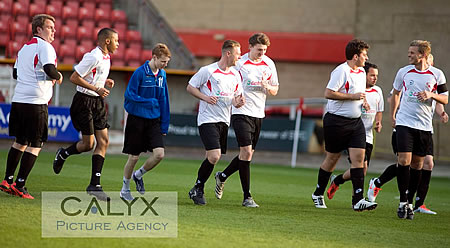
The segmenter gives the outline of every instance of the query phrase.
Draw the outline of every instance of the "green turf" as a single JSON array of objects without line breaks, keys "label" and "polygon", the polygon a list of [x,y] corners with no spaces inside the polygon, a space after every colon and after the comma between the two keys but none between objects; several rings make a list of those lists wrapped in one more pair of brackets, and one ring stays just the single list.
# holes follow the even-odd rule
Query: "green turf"
[{"label": "green turf", "polygon": [[[433,178],[427,200],[428,206],[439,213],[434,216],[417,213],[413,221],[397,219],[396,210],[398,204],[396,182],[391,182],[385,185],[377,200],[380,206],[374,211],[358,213],[351,210],[351,183],[343,184],[333,200],[325,200],[329,209],[316,209],[311,200],[311,194],[315,187],[318,169],[292,169],[288,167],[252,164],[252,193],[256,201],[261,207],[257,209],[248,209],[241,206],[242,196],[238,174],[234,175],[226,182],[223,200],[217,200],[214,196],[214,180],[209,180],[206,186],[207,206],[195,206],[187,195],[195,180],[200,161],[166,159],[157,167],[145,176],[146,187],[156,191],[178,191],[178,238],[41,238],[41,191],[83,191],[89,182],[91,157],[87,155],[77,155],[69,159],[60,175],[54,175],[51,166],[54,154],[43,152],[39,157],[27,183],[28,191],[37,199],[28,200],[10,196],[4,193],[0,194],[0,247],[12,247],[20,244],[26,247],[129,247],[208,247],[398,247],[402,246],[423,247],[450,247],[450,179]],[[103,188],[108,191],[119,191],[122,183],[123,166],[126,161],[126,155],[109,155],[106,160],[102,177]],[[2,150],[0,154],[0,173],[4,172],[6,163],[7,151]],[[215,170],[222,169],[227,165],[222,161]]]}]

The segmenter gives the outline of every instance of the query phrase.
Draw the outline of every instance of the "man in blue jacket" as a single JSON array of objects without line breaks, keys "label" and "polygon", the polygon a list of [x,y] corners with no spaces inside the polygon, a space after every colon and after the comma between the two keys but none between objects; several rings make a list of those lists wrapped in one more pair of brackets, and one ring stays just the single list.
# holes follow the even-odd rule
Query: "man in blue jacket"
[{"label": "man in blue jacket", "polygon": [[[145,193],[144,183],[142,178],[144,174],[154,168],[164,158],[164,150],[163,135],[166,135],[168,131],[170,115],[169,102],[169,98],[165,68],[171,57],[170,51],[166,45],[159,43],[152,49],[152,59],[147,61],[134,72],[129,82],[124,96],[125,98],[124,107],[128,114],[125,130],[125,136],[123,153],[128,154],[128,160],[124,168],[123,186],[120,193],[120,197],[131,202],[134,199],[130,192],[130,181],[132,177],[136,184],[136,190],[141,194]],[[133,173],[134,168],[139,159],[140,153],[150,151],[154,154],[148,158],[141,167]]]}]

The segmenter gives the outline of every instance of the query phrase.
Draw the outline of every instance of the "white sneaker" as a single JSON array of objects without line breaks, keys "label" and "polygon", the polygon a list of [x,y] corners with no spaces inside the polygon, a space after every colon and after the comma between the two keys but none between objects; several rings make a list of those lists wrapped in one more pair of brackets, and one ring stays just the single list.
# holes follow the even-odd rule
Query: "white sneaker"
[{"label": "white sneaker", "polygon": [[244,198],[242,205],[242,206],[246,207],[257,208],[260,206],[251,198],[253,197],[249,197],[245,199]]},{"label": "white sneaker", "polygon": [[414,210],[414,212],[419,213],[421,213],[434,215],[438,214],[436,212],[429,209],[424,205],[421,205],[420,207]]},{"label": "white sneaker", "polygon": [[375,186],[375,180],[379,179],[377,178],[374,178],[370,179],[368,192],[367,193],[368,199],[370,202],[374,202],[378,194],[381,189],[381,188]]},{"label": "white sneaker", "polygon": [[134,198],[131,193],[130,190],[121,190],[120,193],[120,198],[121,198],[127,201],[133,201],[134,199]]},{"label": "white sneaker", "polygon": [[320,208],[325,209],[328,207],[325,204],[324,200],[324,196],[323,195],[319,196],[317,196],[313,194],[312,195],[312,199],[314,203],[316,208]]},{"label": "white sneaker", "polygon": [[219,176],[221,172],[217,172],[215,175],[216,184],[215,191],[215,195],[217,199],[221,199],[222,198],[224,186],[225,182],[223,182],[221,181]]},{"label": "white sneaker", "polygon": [[369,210],[373,210],[377,207],[377,203],[368,201],[364,198],[359,201],[359,202],[354,205],[353,206],[353,210],[360,212],[362,211]]}]

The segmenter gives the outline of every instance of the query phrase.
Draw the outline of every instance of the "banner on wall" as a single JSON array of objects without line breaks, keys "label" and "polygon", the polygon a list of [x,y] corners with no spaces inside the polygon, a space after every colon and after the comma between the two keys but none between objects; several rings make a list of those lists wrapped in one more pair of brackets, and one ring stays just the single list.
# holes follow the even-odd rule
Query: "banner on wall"
[{"label": "banner on wall", "polygon": [[[72,125],[72,121],[70,115],[70,109],[67,107],[61,107],[49,106],[48,111],[49,116],[48,121],[48,141],[67,142],[74,142],[79,140],[79,134]],[[9,137],[9,116],[11,108],[11,104],[0,103],[0,139],[11,139],[15,137]]]}]

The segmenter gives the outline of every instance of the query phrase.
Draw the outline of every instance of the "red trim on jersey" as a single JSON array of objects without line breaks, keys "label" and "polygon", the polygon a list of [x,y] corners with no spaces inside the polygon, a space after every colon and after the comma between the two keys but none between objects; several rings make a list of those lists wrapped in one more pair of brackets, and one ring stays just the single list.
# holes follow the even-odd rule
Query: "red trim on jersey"
[{"label": "red trim on jersey", "polygon": [[405,92],[407,89],[405,82],[403,80],[403,85]]},{"label": "red trim on jersey", "polygon": [[235,93],[238,89],[238,84],[236,84],[236,87],[234,91]]},{"label": "red trim on jersey", "polygon": [[212,73],[220,73],[226,75],[233,75],[235,74],[231,71],[227,72],[224,72],[218,69],[215,69],[217,70]]},{"label": "red trim on jersey", "polygon": [[94,68],[92,69],[93,77],[94,79],[96,72],[96,68]]},{"label": "red trim on jersey", "polygon": [[357,74],[365,72],[361,69],[358,69],[358,71],[353,71],[355,70],[350,69],[350,73],[354,73]]},{"label": "red trim on jersey", "polygon": [[36,54],[34,58],[34,68],[36,68],[36,66],[38,63],[38,55]]},{"label": "red trim on jersey", "polygon": [[349,89],[349,82],[347,81],[345,85],[346,93],[348,93]]},{"label": "red trim on jersey", "polygon": [[272,73],[268,79],[267,77],[267,80],[271,80],[272,75]]},{"label": "red trim on jersey", "polygon": [[103,60],[109,60],[110,59],[110,55],[108,54],[109,55],[104,55],[103,58]]},{"label": "red trim on jersey", "polygon": [[212,88],[211,83],[208,79],[207,84],[207,86],[210,91],[211,92],[212,92]]},{"label": "red trim on jersey", "polygon": [[37,44],[38,43],[37,38],[33,38],[27,43],[26,44],[26,45]]},{"label": "red trim on jersey", "polygon": [[244,65],[249,64],[257,66],[269,66],[264,62],[266,61],[261,61],[257,63],[252,62],[251,60],[247,60],[244,64]]},{"label": "red trim on jersey", "polygon": [[373,92],[377,92],[378,91],[373,88],[372,88],[369,90],[366,89],[366,92],[369,93]]},{"label": "red trim on jersey", "polygon": [[422,72],[416,70],[416,69],[412,69],[407,72],[408,73],[426,74],[429,74],[434,76],[434,74],[430,71],[429,70]]},{"label": "red trim on jersey", "polygon": [[437,90],[437,85],[438,87],[437,83],[436,83],[433,88],[431,92],[436,92]]}]

